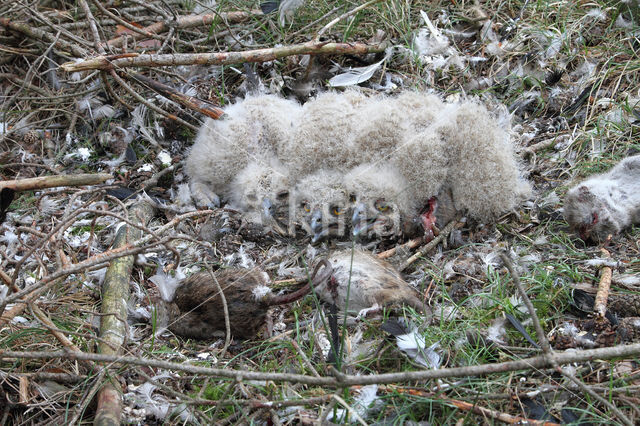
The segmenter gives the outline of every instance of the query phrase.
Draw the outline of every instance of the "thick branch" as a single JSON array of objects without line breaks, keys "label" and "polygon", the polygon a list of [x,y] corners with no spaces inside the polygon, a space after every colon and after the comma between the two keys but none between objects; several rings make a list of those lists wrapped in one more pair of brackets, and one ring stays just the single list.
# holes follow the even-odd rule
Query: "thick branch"
[{"label": "thick branch", "polygon": [[10,188],[16,191],[23,191],[36,190],[55,187],[66,186],[71,186],[94,185],[102,183],[114,177],[110,174],[106,173],[99,173],[97,174],[85,174],[63,175],[59,175],[4,181],[0,181],[0,190],[4,188]]},{"label": "thick branch", "polygon": [[[133,268],[135,256],[131,255],[113,260],[108,267],[102,287],[102,292],[100,338],[98,345],[99,353],[107,355],[117,355],[120,351],[126,337],[127,301],[129,297],[129,287],[130,275]],[[120,423],[121,405],[120,393],[109,380],[100,390],[97,395],[97,407],[94,425],[108,425]],[[114,239],[113,247],[117,248],[127,246],[142,236],[142,229],[125,225],[120,227]],[[146,226],[147,222],[153,217],[154,209],[146,203],[142,202],[135,205],[129,214],[129,219],[133,221],[139,221],[141,225]]]},{"label": "thick branch", "polygon": [[[257,10],[249,12],[236,11],[216,14],[194,15],[179,17],[176,22],[171,22],[170,26],[164,22],[158,22],[141,29],[135,29],[138,31],[134,34],[127,34],[126,37],[134,40],[138,40],[147,38],[151,38],[155,35],[165,32],[171,27],[179,29],[211,25],[218,19],[222,19],[228,23],[239,23],[245,21],[254,16],[262,15],[261,11]],[[107,42],[107,46],[118,47],[122,47],[124,42],[125,36],[120,36]]]},{"label": "thick branch", "polygon": [[384,43],[372,45],[361,43],[344,43],[308,42],[302,44],[237,52],[198,53],[194,54],[164,54],[160,55],[146,54],[135,54],[99,56],[82,62],[68,62],[61,65],[62,70],[69,72],[92,70],[106,70],[145,66],[150,67],[188,65],[228,65],[249,62],[265,62],[293,55],[342,54],[364,54],[380,52],[384,50],[386,46]]},{"label": "thick branch", "polygon": [[476,376],[514,371],[550,368],[556,365],[626,357],[640,356],[640,344],[631,344],[612,347],[586,350],[557,352],[519,360],[499,363],[421,371],[390,373],[375,375],[349,375],[341,374],[335,377],[316,377],[305,375],[285,373],[268,373],[229,369],[219,369],[131,356],[114,356],[70,351],[38,352],[0,351],[0,359],[16,358],[21,359],[53,359],[64,358],[74,360],[89,360],[102,363],[111,363],[125,365],[138,365],[178,371],[184,371],[189,373],[228,378],[234,380],[267,380],[298,383],[313,385],[342,387],[356,385],[379,384],[457,377]]}]

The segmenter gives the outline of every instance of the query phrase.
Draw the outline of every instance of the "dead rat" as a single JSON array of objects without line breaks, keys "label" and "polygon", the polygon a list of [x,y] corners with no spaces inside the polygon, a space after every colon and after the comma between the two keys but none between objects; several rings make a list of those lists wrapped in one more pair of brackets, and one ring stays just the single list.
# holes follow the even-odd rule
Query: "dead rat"
[{"label": "dead rat", "polygon": [[384,306],[405,304],[425,314],[430,315],[430,310],[421,300],[420,294],[406,282],[402,278],[399,272],[389,263],[366,251],[348,249],[332,253],[327,259],[332,269],[330,278],[313,287],[318,297],[326,302],[334,304],[344,312],[348,296],[348,312],[359,312],[375,305]]},{"label": "dead rat", "polygon": [[213,338],[215,331],[225,331],[225,316],[223,303],[218,290],[217,281],[224,294],[228,310],[231,334],[235,337],[246,339],[253,338],[264,324],[268,309],[272,306],[290,303],[301,298],[310,291],[311,286],[320,286],[330,275],[331,268],[327,261],[321,261],[316,267],[312,275],[311,282],[294,292],[278,296],[272,294],[270,289],[267,285],[268,275],[260,270],[233,268],[215,271],[213,278],[209,272],[199,272],[185,279],[176,290],[173,299],[159,304],[168,318],[168,329],[181,337],[205,340]]},{"label": "dead rat", "polygon": [[565,218],[573,230],[577,232],[583,240],[604,240],[610,235],[615,235],[632,224],[640,223],[640,154],[626,158],[606,173],[594,176],[584,181],[567,192],[563,208]]}]

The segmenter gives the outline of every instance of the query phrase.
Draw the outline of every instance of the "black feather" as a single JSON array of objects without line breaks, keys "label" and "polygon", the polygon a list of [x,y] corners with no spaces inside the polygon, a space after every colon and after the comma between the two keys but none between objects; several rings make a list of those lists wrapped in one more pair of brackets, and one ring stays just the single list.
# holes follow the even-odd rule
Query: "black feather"
[{"label": "black feather", "polygon": [[5,187],[0,193],[0,223],[4,222],[6,217],[6,213],[9,207],[15,196],[15,190]]},{"label": "black feather", "polygon": [[270,1],[262,2],[260,5],[261,10],[264,14],[268,14],[278,10],[280,4],[279,0],[275,1]]},{"label": "black feather", "polygon": [[559,82],[561,78],[564,73],[564,70],[553,70],[548,74],[546,75],[545,80],[545,84],[548,86],[552,86]]}]

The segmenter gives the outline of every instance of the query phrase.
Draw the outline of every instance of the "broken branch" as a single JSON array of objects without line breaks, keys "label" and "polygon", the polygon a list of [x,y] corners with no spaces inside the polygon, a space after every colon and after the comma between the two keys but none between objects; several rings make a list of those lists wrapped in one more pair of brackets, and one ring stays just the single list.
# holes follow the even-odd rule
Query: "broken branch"
[{"label": "broken branch", "polygon": [[125,37],[132,39],[135,41],[146,38],[152,38],[158,34],[166,31],[170,28],[182,29],[200,26],[205,26],[213,24],[218,18],[228,23],[239,23],[245,21],[254,16],[261,16],[262,12],[257,10],[249,12],[236,11],[216,14],[210,14],[190,16],[184,16],[180,17],[169,25],[165,22],[158,22],[143,28],[135,28],[136,33],[118,37],[108,41],[107,45],[113,47],[122,47]]},{"label": "broken branch", "polygon": [[[612,270],[611,266],[603,266],[601,270],[601,277],[599,283],[598,290],[596,294],[594,306],[594,310],[597,315],[601,318],[605,317],[612,278]],[[601,252],[606,258],[610,258],[609,252],[605,249],[601,247]]]},{"label": "broken branch", "polygon": [[106,173],[99,173],[97,174],[85,174],[63,175],[48,176],[15,180],[4,181],[0,181],[0,190],[4,188],[9,188],[15,191],[23,191],[36,190],[55,187],[66,186],[73,186],[94,185],[102,183],[114,177],[110,174]]},{"label": "broken branch", "polygon": [[121,69],[131,67],[149,67],[191,65],[228,65],[249,62],[266,62],[289,56],[307,54],[311,55],[328,54],[366,54],[384,51],[386,44],[382,43],[371,45],[363,43],[340,43],[312,42],[286,46],[260,49],[238,52],[227,52],[184,54],[164,54],[160,55],[146,54],[106,55],[98,56],[82,62],[67,62],[60,66],[64,71],[69,72],[92,70],[104,70]]}]

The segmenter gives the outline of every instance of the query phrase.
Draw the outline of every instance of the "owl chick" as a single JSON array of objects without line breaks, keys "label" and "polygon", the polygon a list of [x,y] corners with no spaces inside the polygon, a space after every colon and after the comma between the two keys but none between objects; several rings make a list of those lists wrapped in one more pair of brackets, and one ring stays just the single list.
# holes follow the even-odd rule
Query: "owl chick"
[{"label": "owl chick", "polygon": [[234,177],[229,186],[227,196],[232,205],[245,212],[245,217],[249,222],[272,227],[282,234],[288,223],[289,199],[292,185],[290,181],[288,169],[274,157],[262,161],[253,160],[241,171]]},{"label": "owl chick", "polygon": [[277,141],[277,151],[279,158],[291,169],[292,175],[297,177],[305,175],[314,170],[325,169],[335,169],[341,171],[345,171],[358,163],[358,158],[353,155],[352,144],[354,123],[363,118],[357,113],[360,104],[365,100],[365,96],[355,91],[348,91],[342,94],[333,92],[325,92],[304,104],[291,138],[282,139]]},{"label": "owl chick", "polygon": [[399,236],[407,231],[406,224],[418,216],[419,207],[416,198],[411,186],[404,176],[391,164],[373,164],[369,163],[355,167],[344,176],[344,186],[351,199],[355,200],[355,206],[351,215],[351,222],[350,226],[352,235],[368,238],[375,236]]},{"label": "owl chick", "polygon": [[316,242],[323,238],[334,236],[341,236],[345,235],[348,223],[348,218],[351,211],[351,204],[348,193],[343,184],[344,175],[336,170],[322,169],[300,179],[296,186],[294,204],[296,223],[304,229],[308,234],[313,236],[312,242]]},{"label": "owl chick", "polygon": [[610,235],[615,235],[632,224],[640,224],[640,154],[626,158],[606,173],[594,176],[584,181],[567,192],[563,208],[565,218],[573,230],[577,232],[584,241],[590,239],[598,241],[604,240]]},{"label": "owl chick", "polygon": [[219,120],[207,119],[201,127],[185,164],[185,170],[190,179],[191,190],[196,203],[201,206],[219,206],[219,196],[226,191],[235,174],[253,160],[266,161],[275,154],[274,140],[291,137],[291,129],[301,109],[300,104],[272,95],[262,95],[247,98],[225,108],[223,118]]},{"label": "owl chick", "polygon": [[327,259],[333,270],[330,278],[313,288],[320,299],[329,303],[334,303],[339,309],[351,312],[359,312],[376,304],[382,307],[392,305],[405,304],[427,315],[431,311],[423,304],[419,293],[403,280],[399,272],[390,264],[374,255],[364,251],[347,249],[330,254]]},{"label": "owl chick", "polygon": [[401,171],[408,183],[410,193],[414,196],[419,205],[425,205],[429,199],[439,192],[455,168],[455,172],[466,165],[461,164],[453,166],[451,159],[453,148],[441,129],[448,121],[453,106],[450,106],[442,111],[442,116],[430,126],[418,132],[409,131],[405,133],[403,142],[390,154],[390,162],[396,169]]},{"label": "owl chick", "polygon": [[531,186],[522,176],[522,172],[515,155],[513,144],[510,139],[509,129],[502,128],[500,120],[492,115],[484,105],[470,101],[462,101],[455,107],[455,114],[449,122],[440,126],[438,131],[449,146],[449,163],[451,167],[448,182],[453,202],[457,211],[465,210],[471,217],[484,221],[490,220],[511,209],[531,195]]},{"label": "owl chick", "polygon": [[433,124],[445,109],[445,105],[440,98],[435,95],[412,91],[405,91],[394,97],[382,96],[369,97],[359,103],[355,113],[357,117],[354,123],[352,153],[361,163],[383,161],[391,156],[394,151],[405,145],[413,146],[415,155],[415,140],[409,140],[408,137],[421,132]]}]

